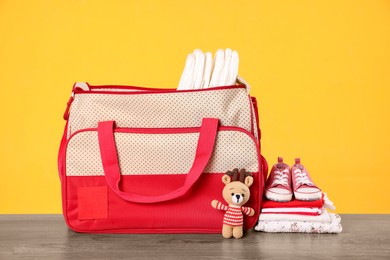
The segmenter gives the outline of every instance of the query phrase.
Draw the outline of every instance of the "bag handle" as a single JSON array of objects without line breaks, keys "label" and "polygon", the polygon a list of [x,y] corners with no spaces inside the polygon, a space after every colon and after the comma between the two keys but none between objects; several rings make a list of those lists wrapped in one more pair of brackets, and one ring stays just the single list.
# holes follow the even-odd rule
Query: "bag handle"
[{"label": "bag handle", "polygon": [[119,185],[121,179],[121,175],[114,135],[115,121],[104,121],[98,123],[98,137],[101,157],[106,179],[109,186],[118,196],[127,201],[139,203],[156,203],[171,200],[182,196],[190,189],[199,178],[203,172],[211,157],[216,139],[219,122],[219,119],[211,118],[203,118],[196,150],[195,158],[190,170],[187,175],[183,184],[180,188],[166,194],[155,196],[145,196],[121,191]]}]

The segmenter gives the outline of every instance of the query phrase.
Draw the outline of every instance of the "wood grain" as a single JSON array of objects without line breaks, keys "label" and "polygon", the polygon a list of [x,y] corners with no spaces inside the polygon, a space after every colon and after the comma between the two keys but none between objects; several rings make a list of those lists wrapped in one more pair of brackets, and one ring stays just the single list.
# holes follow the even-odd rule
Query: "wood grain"
[{"label": "wood grain", "polygon": [[171,234],[133,235],[93,235],[76,233],[68,229],[61,215],[0,215],[0,259],[114,259],[118,258],[139,259],[264,259],[390,259],[390,215],[342,215],[343,232],[339,234],[280,234],[262,233],[254,231],[247,232],[243,239],[223,239],[221,235],[199,234],[187,234],[175,235]]}]

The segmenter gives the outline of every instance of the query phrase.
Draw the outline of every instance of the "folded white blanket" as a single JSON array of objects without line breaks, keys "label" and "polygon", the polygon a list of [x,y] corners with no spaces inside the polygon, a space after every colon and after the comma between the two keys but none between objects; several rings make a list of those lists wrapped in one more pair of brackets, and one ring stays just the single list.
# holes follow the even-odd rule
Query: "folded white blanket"
[{"label": "folded white blanket", "polygon": [[339,233],[342,231],[341,220],[340,216],[333,213],[329,213],[330,221],[329,223],[324,223],[305,221],[277,221],[259,220],[256,226],[255,225],[255,230],[265,232],[289,232],[298,233],[296,232],[305,233]]},{"label": "folded white blanket", "polygon": [[273,213],[260,214],[259,221],[308,221],[318,223],[330,223],[331,219],[329,214],[327,210],[323,209],[321,214],[317,216],[304,215],[294,214],[271,214]]}]

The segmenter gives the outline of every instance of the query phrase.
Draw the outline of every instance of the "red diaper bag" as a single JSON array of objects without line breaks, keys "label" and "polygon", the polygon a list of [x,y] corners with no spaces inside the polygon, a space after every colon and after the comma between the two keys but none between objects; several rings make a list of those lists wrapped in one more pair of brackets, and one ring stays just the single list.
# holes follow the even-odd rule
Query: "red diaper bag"
[{"label": "red diaper bag", "polygon": [[210,202],[215,199],[223,202],[222,191],[224,185],[221,180],[225,172],[237,168],[244,168],[253,174],[254,182],[250,188],[251,196],[249,202],[245,205],[255,209],[257,213],[253,217],[244,216],[244,229],[251,229],[258,219],[264,184],[268,166],[261,154],[259,120],[256,99],[249,95],[247,87],[241,84],[196,90],[162,89],[112,85],[94,86],[84,83],[75,83],[64,116],[66,122],[58,157],[58,165],[62,188],[63,214],[68,227],[77,232],[102,233],[221,233],[224,212],[214,209]]}]

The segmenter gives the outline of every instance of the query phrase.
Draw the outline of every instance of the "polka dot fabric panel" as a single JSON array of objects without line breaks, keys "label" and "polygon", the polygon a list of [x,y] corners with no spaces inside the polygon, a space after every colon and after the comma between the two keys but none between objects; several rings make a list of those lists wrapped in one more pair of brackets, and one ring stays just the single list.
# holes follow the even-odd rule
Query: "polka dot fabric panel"
[{"label": "polka dot fabric panel", "polygon": [[[98,87],[100,88],[95,88],[92,90],[97,91],[108,91],[125,92],[129,92],[148,91],[160,91],[163,89],[153,89],[137,87],[123,88],[108,88]],[[252,113],[252,126],[254,130],[253,134],[255,135],[256,140],[258,140],[257,123],[256,117],[254,113]],[[252,107],[252,111],[254,111],[254,107],[252,103],[251,105]]]},{"label": "polka dot fabric panel", "polygon": [[251,132],[253,128],[253,116],[251,112],[251,103],[246,89],[241,87],[231,87],[222,89],[197,91],[187,92],[183,91],[169,92],[148,91],[122,92],[103,93],[95,92],[76,93],[70,109],[67,137],[76,131],[87,128],[96,128],[98,123],[102,121],[115,120],[118,127],[149,128],[200,127],[202,118],[211,117],[220,119],[221,125],[228,126],[237,126]]},{"label": "polka dot fabric panel", "polygon": [[[118,154],[120,167],[122,175],[149,174],[188,174],[194,160],[199,133],[151,134],[130,133],[116,132],[115,138]],[[230,131],[219,131],[215,145],[213,154],[205,170],[206,173],[222,173],[235,168],[244,168],[252,172],[258,172],[259,157],[255,143],[249,133],[228,130]],[[97,131],[82,131],[72,136],[68,143],[66,157],[66,176],[81,176],[104,175],[100,154]]]}]

